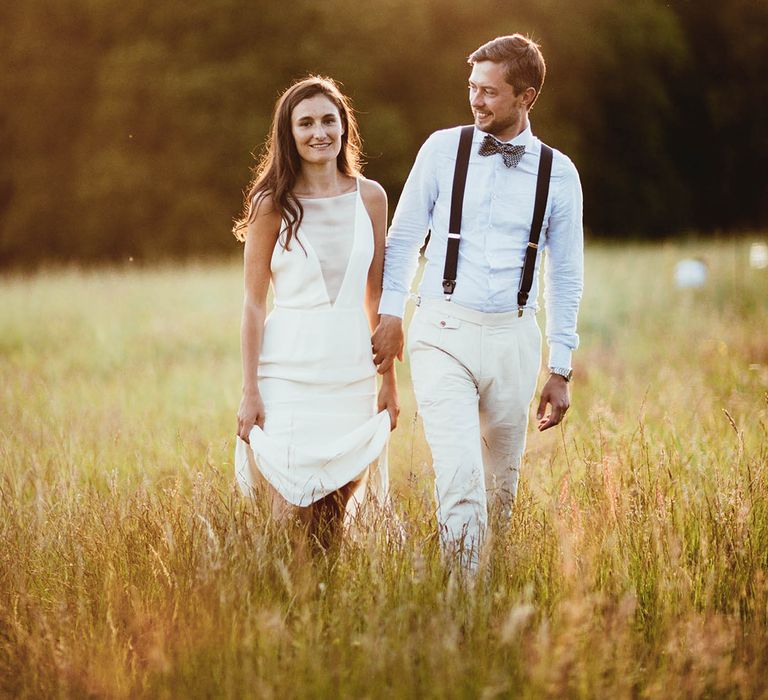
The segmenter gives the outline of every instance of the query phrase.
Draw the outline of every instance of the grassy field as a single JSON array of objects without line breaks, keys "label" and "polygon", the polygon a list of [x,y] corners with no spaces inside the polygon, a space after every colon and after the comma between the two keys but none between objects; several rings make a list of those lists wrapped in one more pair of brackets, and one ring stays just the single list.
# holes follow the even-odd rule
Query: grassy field
[{"label": "grassy field", "polygon": [[[648,246],[589,246],[571,412],[562,428],[530,436],[513,522],[493,533],[475,585],[445,572],[437,553],[428,456],[405,369],[401,371],[403,413],[390,447],[394,513],[384,514],[338,552],[309,559],[292,552],[290,538],[233,486],[232,449],[240,380],[238,337],[242,274],[237,264],[5,275],[0,284],[0,696],[28,698],[339,697],[371,698],[508,697],[661,698],[768,697],[768,274],[747,265],[748,239],[734,241]],[[705,255],[712,275],[704,290],[678,290],[671,284],[674,263],[688,255]]]}]

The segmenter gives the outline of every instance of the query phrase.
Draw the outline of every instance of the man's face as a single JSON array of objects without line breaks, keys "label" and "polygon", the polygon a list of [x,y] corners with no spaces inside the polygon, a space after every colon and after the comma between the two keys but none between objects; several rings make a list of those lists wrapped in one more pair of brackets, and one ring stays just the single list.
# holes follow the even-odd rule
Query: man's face
[{"label": "man's face", "polygon": [[475,120],[475,125],[479,130],[491,134],[504,141],[511,139],[523,130],[527,124],[527,100],[531,99],[526,90],[515,96],[514,88],[504,78],[504,64],[488,61],[481,61],[474,64],[469,79],[469,99]]}]

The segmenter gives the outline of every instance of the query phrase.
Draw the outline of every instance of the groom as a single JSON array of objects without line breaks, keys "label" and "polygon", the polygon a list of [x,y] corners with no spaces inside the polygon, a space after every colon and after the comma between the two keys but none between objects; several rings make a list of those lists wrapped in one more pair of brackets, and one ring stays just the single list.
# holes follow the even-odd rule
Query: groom
[{"label": "groom", "polygon": [[559,425],[570,404],[571,351],[577,348],[576,321],[583,283],[582,195],[577,170],[567,156],[546,146],[533,135],[528,116],[544,82],[545,63],[538,44],[519,34],[492,39],[470,55],[469,99],[475,126],[447,129],[432,134],[422,146],[403,190],[388,234],[380,321],[372,340],[378,372],[387,372],[396,356],[402,360],[404,308],[426,232],[431,231],[426,264],[408,342],[414,389],[433,459],[438,518],[445,550],[459,554],[470,568],[475,568],[491,505],[507,516],[516,493],[520,463],[525,444],[529,405],[535,393],[540,364],[541,336],[535,317],[539,263],[545,257],[546,334],[549,348],[549,377],[542,390],[537,412],[539,431]]}]

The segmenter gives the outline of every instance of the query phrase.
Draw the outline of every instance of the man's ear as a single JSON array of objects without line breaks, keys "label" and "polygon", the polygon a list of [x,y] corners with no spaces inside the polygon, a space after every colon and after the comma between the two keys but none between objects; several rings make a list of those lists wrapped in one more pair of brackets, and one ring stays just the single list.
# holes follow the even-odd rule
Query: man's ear
[{"label": "man's ear", "polygon": [[535,100],[537,96],[537,92],[535,88],[528,86],[523,93],[523,99],[526,109],[529,109]]}]

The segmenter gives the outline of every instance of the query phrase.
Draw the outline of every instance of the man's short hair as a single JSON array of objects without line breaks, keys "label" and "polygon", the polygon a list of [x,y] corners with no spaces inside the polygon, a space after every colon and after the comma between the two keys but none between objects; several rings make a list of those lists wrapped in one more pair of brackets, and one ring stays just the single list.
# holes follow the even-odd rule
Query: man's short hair
[{"label": "man's short hair", "polygon": [[536,99],[541,90],[544,81],[546,70],[545,61],[538,44],[529,38],[518,33],[510,35],[498,37],[482,45],[468,57],[468,63],[472,65],[482,61],[490,61],[505,64],[505,79],[514,89],[516,96],[529,87],[533,87],[536,91]]}]

